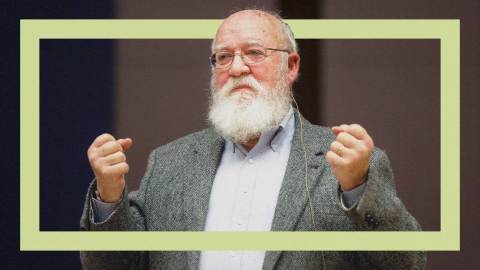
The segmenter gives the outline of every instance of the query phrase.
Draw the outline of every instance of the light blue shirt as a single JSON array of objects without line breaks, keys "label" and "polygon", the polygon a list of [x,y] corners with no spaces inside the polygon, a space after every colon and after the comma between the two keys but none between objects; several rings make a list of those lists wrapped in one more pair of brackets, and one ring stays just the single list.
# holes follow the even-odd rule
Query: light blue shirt
[{"label": "light blue shirt", "polygon": [[[261,134],[258,142],[250,151],[246,151],[242,145],[227,141],[213,184],[209,202],[209,208],[206,220],[205,231],[270,231],[280,190],[286,169],[294,131],[294,124],[293,109],[291,108],[278,127]],[[202,251],[200,257],[200,270],[241,269],[262,269],[265,251]]]},{"label": "light blue shirt", "polygon": [[[291,106],[289,111],[277,127],[261,134],[258,142],[249,152],[241,145],[227,140],[211,191],[207,216],[206,220],[205,231],[270,231],[275,211],[278,196],[287,166],[291,148],[291,143],[295,129],[294,113]],[[231,269],[236,270],[247,270],[262,269],[265,251],[201,251],[199,270]],[[95,222],[105,221],[114,210],[117,204],[104,203],[94,198],[93,203]],[[342,192],[341,200],[343,208],[348,210],[354,207],[363,193],[365,185],[362,185],[348,192]]]}]

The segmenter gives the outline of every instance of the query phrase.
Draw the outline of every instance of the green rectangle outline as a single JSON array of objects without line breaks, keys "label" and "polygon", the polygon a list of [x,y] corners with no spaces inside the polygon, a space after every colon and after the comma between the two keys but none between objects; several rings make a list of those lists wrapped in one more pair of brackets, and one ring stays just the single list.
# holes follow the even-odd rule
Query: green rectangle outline
[{"label": "green rectangle outline", "polygon": [[88,232],[40,231],[39,220],[39,152],[39,51],[40,39],[211,39],[222,20],[189,19],[185,20],[20,20],[20,250],[226,250],[433,250],[460,250],[460,20],[380,20],[370,19],[348,20],[287,20],[298,39],[439,39],[441,48],[441,90],[440,134],[441,138],[441,200],[441,231],[415,232]]}]

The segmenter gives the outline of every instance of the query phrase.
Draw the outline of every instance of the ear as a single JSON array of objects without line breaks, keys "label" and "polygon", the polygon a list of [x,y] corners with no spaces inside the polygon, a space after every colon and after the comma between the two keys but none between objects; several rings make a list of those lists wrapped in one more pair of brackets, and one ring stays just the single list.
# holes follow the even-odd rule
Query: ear
[{"label": "ear", "polygon": [[291,86],[293,83],[298,77],[300,66],[300,57],[298,53],[291,53],[288,57],[288,84]]}]

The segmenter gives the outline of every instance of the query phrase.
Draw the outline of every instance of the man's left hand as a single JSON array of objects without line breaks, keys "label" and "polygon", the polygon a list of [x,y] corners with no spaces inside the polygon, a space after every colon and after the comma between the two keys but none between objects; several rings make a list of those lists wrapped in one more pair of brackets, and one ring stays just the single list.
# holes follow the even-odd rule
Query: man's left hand
[{"label": "man's left hand", "polygon": [[326,160],[332,168],[332,172],[337,179],[343,191],[351,190],[360,185],[365,181],[369,166],[369,160],[374,147],[374,143],[372,139],[364,128],[357,124],[348,125],[344,124],[343,125],[331,127],[336,137],[335,141],[331,144],[330,149],[326,155]]}]

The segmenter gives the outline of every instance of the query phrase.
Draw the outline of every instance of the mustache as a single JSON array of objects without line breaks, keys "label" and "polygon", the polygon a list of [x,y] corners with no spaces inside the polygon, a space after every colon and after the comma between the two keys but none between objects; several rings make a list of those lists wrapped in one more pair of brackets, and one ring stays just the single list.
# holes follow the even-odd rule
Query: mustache
[{"label": "mustache", "polygon": [[229,78],[229,80],[222,87],[219,92],[223,94],[225,94],[229,93],[236,88],[240,86],[247,86],[253,90],[254,92],[258,93],[262,92],[263,89],[259,82],[254,78],[250,75],[245,76],[232,78]]}]

